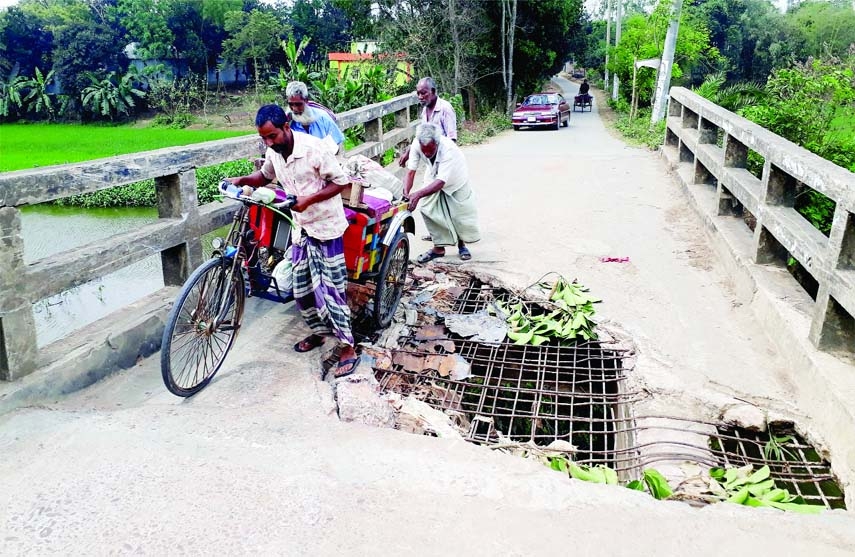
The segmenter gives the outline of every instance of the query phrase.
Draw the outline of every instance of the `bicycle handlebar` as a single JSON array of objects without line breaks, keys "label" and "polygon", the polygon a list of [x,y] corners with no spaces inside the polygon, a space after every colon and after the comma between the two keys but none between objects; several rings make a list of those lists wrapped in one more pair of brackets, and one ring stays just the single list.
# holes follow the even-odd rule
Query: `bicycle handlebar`
[{"label": "bicycle handlebar", "polygon": [[[272,199],[269,193],[266,197],[269,199],[264,199],[259,190],[254,191],[252,195],[248,196],[244,194],[243,188],[234,184],[227,180],[222,180],[219,186],[219,190],[224,196],[234,200],[256,205],[270,207],[277,209],[290,209],[297,201],[297,196],[279,191],[270,190],[269,188],[264,188],[273,193]],[[282,199],[280,194],[285,194]],[[257,192],[260,195],[256,196]]]}]

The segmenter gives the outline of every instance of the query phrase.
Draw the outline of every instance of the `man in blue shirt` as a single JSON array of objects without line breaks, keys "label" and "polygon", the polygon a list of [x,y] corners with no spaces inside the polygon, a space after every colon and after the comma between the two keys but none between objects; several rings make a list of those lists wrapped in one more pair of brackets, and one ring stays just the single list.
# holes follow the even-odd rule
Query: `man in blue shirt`
[{"label": "man in blue shirt", "polygon": [[285,93],[292,115],[291,130],[308,134],[323,140],[329,135],[338,148],[336,155],[340,153],[345,137],[331,117],[324,109],[310,105],[308,90],[305,83],[298,81],[292,81],[287,84]]}]

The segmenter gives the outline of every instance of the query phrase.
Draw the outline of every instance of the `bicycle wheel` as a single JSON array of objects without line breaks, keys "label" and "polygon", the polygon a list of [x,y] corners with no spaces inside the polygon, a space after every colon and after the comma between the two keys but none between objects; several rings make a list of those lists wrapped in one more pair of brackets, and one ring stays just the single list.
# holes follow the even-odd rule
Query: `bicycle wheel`
[{"label": "bicycle wheel", "polygon": [[188,397],[203,389],[212,379],[221,366],[234,342],[240,327],[245,298],[244,278],[239,269],[229,281],[231,262],[221,257],[209,260],[196,269],[185,283],[167,319],[163,335],[161,350],[161,369],[164,383],[168,390],[177,396]]},{"label": "bicycle wheel", "polygon": [[400,301],[406,281],[409,261],[409,241],[406,233],[399,231],[391,242],[381,265],[377,280],[374,305],[374,320],[377,328],[387,327],[391,322]]}]

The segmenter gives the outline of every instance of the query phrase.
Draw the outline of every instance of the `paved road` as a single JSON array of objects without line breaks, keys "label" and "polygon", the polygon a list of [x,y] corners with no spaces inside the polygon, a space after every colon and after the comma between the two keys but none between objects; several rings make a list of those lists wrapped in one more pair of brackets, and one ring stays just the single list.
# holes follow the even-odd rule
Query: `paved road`
[{"label": "paved road", "polygon": [[[319,381],[317,355],[297,355],[289,349],[305,332],[291,307],[265,307],[253,312],[225,369],[210,387],[192,400],[180,401],[163,390],[155,358],[66,399],[41,407],[23,409],[0,419],[0,537],[3,554],[215,554],[354,555],[415,554],[525,555],[570,552],[597,555],[851,555],[855,548],[855,522],[847,512],[807,518],[725,505],[696,510],[679,503],[661,503],[629,490],[574,482],[537,464],[470,445],[338,422],[329,384]],[[551,270],[579,279],[605,300],[599,312],[610,327],[626,332],[637,344],[639,353],[633,379],[654,394],[646,406],[695,417],[709,417],[736,396],[788,412],[787,387],[780,378],[782,363],[750,314],[736,302],[691,210],[654,153],[627,147],[607,133],[595,112],[573,115],[569,130],[506,132],[488,144],[465,149],[480,198],[484,240],[473,246],[473,266],[519,286]],[[601,263],[602,256],[630,257],[629,263]],[[576,86],[561,80],[570,95]]]}]

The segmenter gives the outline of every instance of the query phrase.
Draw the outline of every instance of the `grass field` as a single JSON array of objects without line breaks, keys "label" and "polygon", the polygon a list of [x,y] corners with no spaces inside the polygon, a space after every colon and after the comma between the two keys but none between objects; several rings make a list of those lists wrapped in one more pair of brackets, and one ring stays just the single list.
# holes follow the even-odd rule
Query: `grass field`
[{"label": "grass field", "polygon": [[0,172],[71,163],[174,146],[179,146],[244,135],[252,132],[245,131],[168,129],[164,128],[140,128],[128,126],[112,126],[57,124],[2,124],[0,128]]}]

